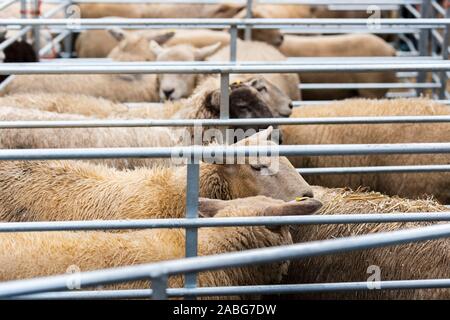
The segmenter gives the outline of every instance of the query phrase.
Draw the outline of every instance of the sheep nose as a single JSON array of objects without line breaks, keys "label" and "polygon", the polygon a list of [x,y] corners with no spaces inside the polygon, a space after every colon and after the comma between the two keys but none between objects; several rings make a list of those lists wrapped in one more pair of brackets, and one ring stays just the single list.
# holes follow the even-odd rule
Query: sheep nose
[{"label": "sheep nose", "polygon": [[163,90],[163,92],[166,98],[169,99],[173,93],[174,93],[175,89],[168,89]]},{"label": "sheep nose", "polygon": [[290,109],[293,109],[293,104],[291,101],[288,106]]}]

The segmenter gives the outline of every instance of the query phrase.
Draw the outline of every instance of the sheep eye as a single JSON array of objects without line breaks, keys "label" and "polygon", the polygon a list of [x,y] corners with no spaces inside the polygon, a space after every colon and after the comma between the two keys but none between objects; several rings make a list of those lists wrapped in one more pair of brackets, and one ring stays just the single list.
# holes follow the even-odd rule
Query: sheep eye
[{"label": "sheep eye", "polygon": [[259,92],[267,92],[267,88],[264,86],[260,87],[258,87],[257,90]]},{"label": "sheep eye", "polygon": [[264,167],[261,165],[251,165],[253,164],[250,165],[253,170],[258,171],[262,171],[260,170]]}]

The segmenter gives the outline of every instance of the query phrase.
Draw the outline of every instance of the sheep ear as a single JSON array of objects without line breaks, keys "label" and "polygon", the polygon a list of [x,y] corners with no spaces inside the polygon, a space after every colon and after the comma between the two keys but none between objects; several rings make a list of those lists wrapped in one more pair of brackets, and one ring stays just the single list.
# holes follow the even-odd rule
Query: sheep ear
[{"label": "sheep ear", "polygon": [[238,4],[220,4],[214,12],[212,17],[217,18],[230,18],[235,16],[245,8],[246,8],[246,5]]},{"label": "sheep ear", "polygon": [[114,27],[110,28],[109,27],[108,31],[112,37],[113,37],[118,41],[120,42],[121,41],[126,37],[126,31],[120,28]]},{"label": "sheep ear", "polygon": [[6,57],[4,53],[4,51],[0,51],[0,62],[5,62],[3,61],[7,58]]},{"label": "sheep ear", "polygon": [[204,218],[213,217],[222,209],[226,207],[226,202],[222,200],[203,198],[199,198],[199,216]]},{"label": "sheep ear", "polygon": [[159,45],[156,41],[152,40],[151,39],[149,46],[151,51],[157,56],[158,56],[164,52],[164,48]]},{"label": "sheep ear", "polygon": [[299,201],[287,202],[283,204],[272,206],[265,208],[263,214],[265,216],[284,216],[305,215],[312,214],[317,211],[322,207],[322,203],[316,199],[309,198]]},{"label": "sheep ear", "polygon": [[221,46],[221,42],[220,42],[215,43],[215,44],[198,49],[196,49],[194,53],[195,57],[196,60],[200,61],[204,60],[208,57],[215,53]]},{"label": "sheep ear", "polygon": [[219,113],[220,111],[220,99],[221,95],[220,93],[220,89],[218,89],[211,92],[210,92],[206,95],[205,104],[208,109],[214,113]]},{"label": "sheep ear", "polygon": [[157,43],[161,45],[165,43],[172,38],[175,34],[175,32],[169,32],[155,36],[150,39],[151,41],[155,41]]}]

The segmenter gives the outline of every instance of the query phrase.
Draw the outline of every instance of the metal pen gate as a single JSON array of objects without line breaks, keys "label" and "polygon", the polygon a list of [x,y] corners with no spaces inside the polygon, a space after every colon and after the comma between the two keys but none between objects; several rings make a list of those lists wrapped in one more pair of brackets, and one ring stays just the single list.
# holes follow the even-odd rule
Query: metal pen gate
[{"label": "metal pen gate", "polygon": [[[450,104],[450,98],[446,88],[450,67],[448,46],[450,20],[448,5],[445,9],[435,0],[358,0],[262,0],[258,1],[170,0],[163,3],[196,4],[208,4],[221,2],[245,3],[248,9],[246,19],[69,19],[67,10],[72,4],[89,3],[124,3],[120,0],[99,0],[57,1],[57,7],[41,16],[39,12],[40,0],[32,0],[31,17],[27,15],[28,0],[21,0],[21,19],[0,19],[0,25],[20,31],[15,35],[0,44],[0,51],[33,30],[35,50],[41,56],[50,51],[55,43],[65,41],[66,57],[71,57],[71,33],[89,29],[103,29],[109,26],[118,26],[131,29],[146,28],[220,28],[230,30],[230,63],[177,63],[159,64],[151,62],[139,63],[66,60],[33,64],[1,64],[0,74],[37,74],[190,73],[220,74],[221,94],[220,120],[107,120],[85,121],[26,121],[0,122],[0,128],[56,128],[186,126],[205,125],[224,126],[250,124],[306,124],[449,123],[450,116],[408,117],[361,117],[293,119],[229,119],[229,75],[237,73],[345,72],[397,71],[399,78],[414,76],[418,83],[403,82],[388,84],[316,84],[302,85],[302,89],[396,88],[413,90],[404,96],[418,96],[426,89],[433,89],[433,98],[445,104]],[[191,163],[187,165],[186,219],[123,221],[99,221],[0,223],[0,232],[28,232],[33,231],[186,228],[186,260],[81,273],[83,286],[152,278],[152,290],[93,291],[45,293],[50,291],[66,289],[68,275],[0,284],[0,298],[18,297],[22,299],[45,298],[49,299],[72,298],[137,298],[143,297],[164,298],[175,296],[193,297],[211,295],[262,294],[350,290],[367,290],[367,282],[208,288],[196,288],[196,274],[201,271],[284,260],[433,239],[450,236],[450,224],[417,229],[300,244],[287,247],[261,249],[208,257],[197,257],[197,230],[202,227],[298,224],[322,224],[412,221],[450,221],[450,212],[427,214],[376,214],[270,218],[198,219],[199,163]],[[331,5],[357,9],[367,5],[394,6],[407,10],[414,18],[378,19],[381,28],[372,32],[399,34],[400,39],[410,48],[408,54],[394,58],[355,58],[343,60],[338,58],[295,58],[285,62],[261,63],[235,63],[238,29],[245,29],[245,38],[249,39],[253,29],[282,29],[287,32],[316,33],[333,33],[356,32],[367,26],[367,19],[251,19],[251,7],[258,3]],[[271,151],[264,147],[245,147],[234,149],[227,147],[176,147],[161,148],[0,150],[0,161],[29,160],[155,157],[169,157],[175,152],[200,159],[205,152],[240,154]],[[450,143],[419,144],[278,146],[278,155],[313,155],[450,153]],[[301,174],[392,172],[449,172],[450,164],[381,167],[297,169]],[[450,288],[450,279],[431,279],[427,280],[381,281],[381,289],[413,288]],[[54,28],[54,41],[41,49],[38,39],[42,26]],[[174,274],[186,274],[185,288],[167,288],[167,277]],[[19,0],[8,0],[0,4],[0,9],[7,8]],[[126,3],[161,3],[157,0],[131,0]],[[296,105],[324,103],[327,101],[298,101]],[[52,19],[53,15],[64,10],[65,19]],[[432,73],[432,82],[426,82],[426,72]],[[417,45],[407,37],[407,33],[415,37]],[[413,5],[421,5],[420,13]],[[71,27],[75,21],[78,28]],[[8,83],[8,78],[0,87]]]}]

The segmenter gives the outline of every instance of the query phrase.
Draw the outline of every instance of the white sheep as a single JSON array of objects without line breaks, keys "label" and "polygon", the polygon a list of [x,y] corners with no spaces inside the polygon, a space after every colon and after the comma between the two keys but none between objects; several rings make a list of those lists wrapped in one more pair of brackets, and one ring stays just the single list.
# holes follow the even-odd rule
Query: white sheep
[{"label": "white sheep", "polygon": [[[287,57],[392,57],[396,55],[395,49],[381,38],[371,34],[350,34],[348,35],[318,36],[302,36],[286,35],[283,43],[280,47],[280,51]],[[299,74],[302,83],[393,83],[397,81],[396,77],[394,72],[341,73],[312,73],[308,72]],[[303,99],[308,100],[325,100],[342,99],[357,96],[369,98],[380,98],[384,96],[387,91],[386,89],[366,89],[344,90],[339,89],[331,90],[306,90],[302,92]]]},{"label": "white sheep", "polygon": [[[285,283],[327,283],[369,281],[368,284],[376,285],[370,278],[374,273],[375,267],[379,268],[381,281],[399,280],[442,279],[448,278],[448,273],[450,265],[450,242],[448,238],[442,238],[431,241],[412,243],[381,248],[355,251],[327,256],[313,257],[292,262]],[[397,213],[400,217],[403,213],[430,212],[448,211],[449,210],[432,199],[420,200],[412,200],[386,196],[376,192],[353,191],[346,189],[328,189],[320,187],[313,187],[315,197],[324,204],[318,214],[322,215],[384,213]],[[428,226],[431,222],[405,222],[403,223],[378,223],[311,225],[297,226],[291,229],[293,237],[295,243],[326,239],[400,230]],[[361,291],[329,292],[297,294],[294,298],[305,299],[343,299],[347,300],[358,299],[450,299],[450,291],[447,287],[442,289],[390,290],[379,290],[375,289]]]},{"label": "white sheep", "polygon": [[[110,219],[133,219],[175,217],[183,217],[186,192],[186,166],[167,168],[143,168],[130,171],[119,171],[113,168],[76,161],[13,161],[1,163],[0,169],[0,221],[40,221]],[[281,157],[267,161],[262,157],[258,157],[258,162],[248,160],[247,164],[216,164],[205,162],[200,164],[200,196],[214,199],[233,199],[258,195],[263,195],[287,201],[293,200],[298,196],[313,197],[310,187],[285,157]],[[272,132],[272,127],[241,141],[237,145],[258,145],[275,146],[273,142],[268,140]],[[268,170],[272,170],[270,174],[262,174]]]},{"label": "white sheep", "polygon": [[[65,273],[69,267],[76,266],[82,271],[178,259],[185,257],[185,233],[179,229],[171,230],[155,230],[150,230],[121,233],[98,232],[57,232],[0,234],[1,247],[0,254],[0,281],[6,281]],[[198,237],[199,241],[198,252],[199,256],[205,256],[244,250],[292,244],[292,238],[288,226],[271,227],[257,226],[259,227],[200,228]],[[200,198],[199,203],[199,215],[207,217],[236,217],[299,215],[311,214],[319,208],[321,203],[313,199],[300,202],[288,202],[260,196],[256,197],[225,201]],[[213,286],[235,286],[273,284],[280,283],[283,276],[287,273],[289,261],[280,262],[258,266],[249,266],[210,272],[200,272],[197,284],[202,287]],[[107,288],[148,288],[148,280],[114,285]],[[184,287],[182,276],[170,277],[169,287]]]},{"label": "white sheep", "polygon": [[[115,75],[101,74],[71,75],[60,74],[56,75],[24,75],[16,76],[6,87],[3,91],[3,94],[38,92],[55,92],[78,93],[107,98],[114,101],[142,102],[149,101],[159,101],[156,79],[156,75],[152,74],[147,74],[143,75],[139,74],[125,74]],[[172,36],[173,33],[166,34],[154,37],[150,39],[131,33],[126,33],[119,29],[111,29],[110,32],[116,37],[121,40],[120,44],[110,53],[109,57],[115,60],[122,61],[152,61],[156,58],[149,47],[149,41],[153,39],[162,43]]]},{"label": "white sheep", "polygon": [[[397,143],[430,143],[449,142],[450,132],[450,123],[426,123],[406,124],[393,123],[389,124],[325,125],[282,126],[283,143],[290,145],[321,144],[374,144]],[[329,187],[350,187],[355,189],[362,185],[386,194],[414,198],[427,194],[433,195],[443,203],[450,203],[450,172],[428,173],[418,173],[323,175],[314,175],[308,176],[308,181],[313,184]],[[408,116],[427,116],[450,115],[450,108],[428,99],[365,100],[361,99],[352,99],[319,106],[307,106],[296,108],[291,116],[296,118],[325,117],[333,117]],[[442,165],[450,163],[450,154],[417,154],[405,155],[398,154],[394,155],[331,156],[309,157],[311,156],[289,157],[296,168],[315,167],[341,167],[372,166],[409,165]]]}]

